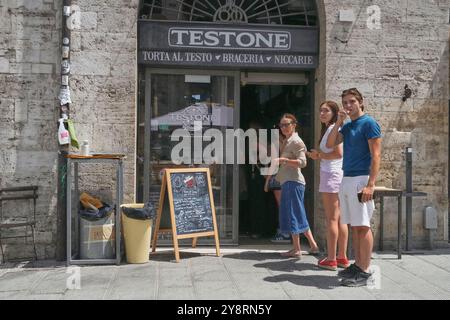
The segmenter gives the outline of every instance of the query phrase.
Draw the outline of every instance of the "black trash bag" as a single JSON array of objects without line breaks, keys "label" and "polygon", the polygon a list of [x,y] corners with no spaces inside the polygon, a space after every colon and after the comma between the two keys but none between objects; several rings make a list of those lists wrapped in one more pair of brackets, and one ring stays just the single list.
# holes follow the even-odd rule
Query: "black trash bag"
[{"label": "black trash bag", "polygon": [[125,215],[129,218],[140,220],[147,220],[155,218],[156,214],[156,211],[154,206],[150,201],[145,204],[143,208],[136,208],[124,207],[122,208]]},{"label": "black trash bag", "polygon": [[113,207],[106,203],[102,202],[103,206],[98,209],[94,210],[95,209],[85,209],[81,203],[80,201],[80,208],[84,208],[79,210],[79,213],[80,217],[86,220],[91,221],[97,221],[104,218],[109,217],[113,210]]}]

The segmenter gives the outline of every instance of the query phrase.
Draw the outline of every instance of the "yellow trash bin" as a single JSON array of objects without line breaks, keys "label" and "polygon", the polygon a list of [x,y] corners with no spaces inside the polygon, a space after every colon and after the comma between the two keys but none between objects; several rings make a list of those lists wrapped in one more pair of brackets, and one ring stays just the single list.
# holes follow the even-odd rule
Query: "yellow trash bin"
[{"label": "yellow trash bin", "polygon": [[[126,216],[122,209],[122,222],[127,263],[145,263],[149,261],[150,245],[151,241],[152,219],[144,220],[133,219]],[[125,207],[132,208],[143,208],[144,204],[135,203],[133,204],[125,204],[121,205],[121,208]]]}]

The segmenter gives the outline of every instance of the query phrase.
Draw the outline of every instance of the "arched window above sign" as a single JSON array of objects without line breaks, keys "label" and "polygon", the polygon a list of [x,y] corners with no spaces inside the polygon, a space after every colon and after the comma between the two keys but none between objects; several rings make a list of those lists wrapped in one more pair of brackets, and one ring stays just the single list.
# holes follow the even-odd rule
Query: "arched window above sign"
[{"label": "arched window above sign", "polygon": [[146,20],[190,21],[201,22],[232,23],[270,24],[289,25],[312,26],[317,26],[317,13],[315,0],[142,0],[140,4],[140,11],[139,18]]}]

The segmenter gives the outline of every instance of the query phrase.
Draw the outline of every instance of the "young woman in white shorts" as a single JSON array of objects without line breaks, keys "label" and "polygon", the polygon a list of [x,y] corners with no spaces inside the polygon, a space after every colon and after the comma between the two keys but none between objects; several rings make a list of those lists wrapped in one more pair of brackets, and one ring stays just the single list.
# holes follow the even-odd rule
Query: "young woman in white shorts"
[{"label": "young woman in white shorts", "polygon": [[[312,149],[307,155],[312,159],[316,160],[320,160],[320,178],[319,191],[321,194],[327,222],[327,257],[318,262],[318,267],[330,270],[337,270],[337,267],[345,268],[349,266],[349,262],[346,255],[348,238],[348,226],[340,223],[339,191],[343,176],[342,165],[342,155],[343,157],[342,143],[333,148],[327,148],[326,144],[329,134],[333,128],[337,119],[339,108],[336,102],[332,101],[325,101],[320,106],[320,120],[322,124],[320,143],[320,151]],[[339,251],[336,256],[337,246]]]}]

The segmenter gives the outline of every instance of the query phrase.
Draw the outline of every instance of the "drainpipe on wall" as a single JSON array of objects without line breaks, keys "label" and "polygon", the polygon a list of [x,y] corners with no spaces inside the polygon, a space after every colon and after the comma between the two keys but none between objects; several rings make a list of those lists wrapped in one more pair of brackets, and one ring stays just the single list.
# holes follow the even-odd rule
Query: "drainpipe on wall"
[{"label": "drainpipe on wall", "polygon": [[[56,260],[61,261],[66,260],[66,195],[66,186],[67,164],[67,160],[65,156],[68,154],[70,144],[63,145],[59,145],[58,158],[58,164],[57,211],[56,253]],[[61,48],[62,52],[61,69],[61,82],[59,98],[60,102],[59,116],[62,118],[66,117],[68,120],[70,113],[70,92],[69,85],[70,63],[70,28],[71,0],[63,0],[62,21],[62,44]]]}]

